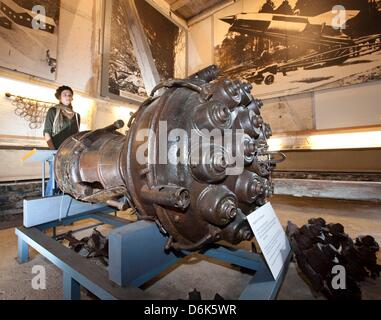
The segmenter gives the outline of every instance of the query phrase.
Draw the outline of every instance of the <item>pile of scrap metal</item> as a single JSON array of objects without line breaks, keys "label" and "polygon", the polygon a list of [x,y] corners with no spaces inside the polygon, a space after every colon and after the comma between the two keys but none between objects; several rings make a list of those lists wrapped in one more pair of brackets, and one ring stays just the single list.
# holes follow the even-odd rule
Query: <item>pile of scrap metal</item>
[{"label": "pile of scrap metal", "polygon": [[[379,250],[379,245],[372,236],[360,236],[353,241],[344,231],[344,227],[340,224],[326,224],[325,220],[321,218],[310,219],[307,224],[299,228],[295,224],[288,222],[287,229],[287,233],[299,267],[303,273],[308,279],[314,290],[321,293],[328,299],[361,299],[361,291],[359,283],[369,277],[374,279],[380,276],[381,266],[377,264],[377,258],[376,254]],[[344,267],[345,273],[345,287],[338,288],[332,283],[336,275],[335,266]]]},{"label": "pile of scrap metal", "polygon": [[74,237],[72,230],[56,238],[59,241],[68,241],[69,247],[71,249],[83,256],[89,259],[94,259],[96,258],[106,266],[108,266],[108,239],[99,232],[95,227],[92,233],[89,237],[85,237],[80,240]]}]

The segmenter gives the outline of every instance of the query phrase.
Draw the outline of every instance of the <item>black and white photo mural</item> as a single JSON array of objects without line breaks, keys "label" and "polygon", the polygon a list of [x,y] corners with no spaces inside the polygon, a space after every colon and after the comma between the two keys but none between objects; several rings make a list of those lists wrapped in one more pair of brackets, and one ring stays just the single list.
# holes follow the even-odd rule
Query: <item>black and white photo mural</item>
[{"label": "black and white photo mural", "polygon": [[104,95],[112,94],[124,98],[137,96],[140,97],[146,97],[147,95],[142,76],[131,40],[128,28],[128,13],[125,6],[122,3],[123,0],[113,0],[108,2],[108,17],[106,23],[109,37],[105,37],[105,52],[107,52],[108,58],[105,64],[103,72],[108,75],[105,91]]},{"label": "black and white photo mural", "polygon": [[58,30],[60,7],[60,0],[0,0],[0,66],[35,76],[50,80],[56,80],[58,38]]},{"label": "black and white photo mural", "polygon": [[253,83],[255,94],[263,98],[268,98],[355,84],[381,79],[381,0],[273,0],[245,1],[245,5],[240,4],[243,0],[218,12],[214,17],[214,49],[215,63],[219,65],[229,77],[235,77]]},{"label": "black and white photo mural", "polygon": [[140,20],[142,24],[158,71],[162,80],[173,78],[182,78],[186,76],[186,31],[177,25],[159,12],[148,3],[142,0],[134,0],[139,14]]},{"label": "black and white photo mural", "polygon": [[[130,35],[129,22],[132,13],[128,11],[128,6],[122,3],[130,0],[114,0],[106,2],[106,11],[104,45],[104,53],[102,91],[102,96],[110,96],[135,100],[142,100],[148,95],[146,86],[144,80],[143,72],[136,55],[136,49]],[[136,8],[137,14],[143,29],[143,36],[148,45],[150,51],[159,76],[163,80],[174,78],[183,78],[186,74],[186,31],[177,25],[167,17],[162,14],[144,0],[135,0],[133,2]]]}]

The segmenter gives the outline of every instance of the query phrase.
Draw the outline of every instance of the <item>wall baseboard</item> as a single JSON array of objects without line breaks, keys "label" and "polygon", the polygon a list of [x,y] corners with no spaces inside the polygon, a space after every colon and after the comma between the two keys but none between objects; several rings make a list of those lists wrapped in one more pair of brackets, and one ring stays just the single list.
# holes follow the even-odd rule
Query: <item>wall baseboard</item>
[{"label": "wall baseboard", "polygon": [[275,195],[288,195],[298,197],[328,198],[333,199],[353,200],[370,201],[381,201],[381,182],[363,181],[345,181],[323,180],[297,179],[274,179],[275,191]]}]

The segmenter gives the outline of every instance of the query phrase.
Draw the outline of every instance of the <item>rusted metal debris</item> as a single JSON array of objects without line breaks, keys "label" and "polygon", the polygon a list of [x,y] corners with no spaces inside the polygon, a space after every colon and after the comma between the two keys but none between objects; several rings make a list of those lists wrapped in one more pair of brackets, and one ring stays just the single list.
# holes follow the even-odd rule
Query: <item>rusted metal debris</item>
[{"label": "rusted metal debris", "polygon": [[[194,291],[189,292],[188,297],[189,295],[189,300],[196,301],[201,301],[202,299],[202,297],[201,292],[200,292],[196,289],[192,290]],[[213,300],[225,300],[222,296],[217,293],[216,293]]]},{"label": "rusted metal debris", "polygon": [[[287,233],[298,265],[301,270],[308,279],[314,290],[321,293],[329,299],[361,299],[361,295],[360,282],[369,277],[374,279],[380,276],[381,266],[377,264],[377,258],[376,254],[379,250],[379,245],[372,236],[359,236],[353,241],[345,232],[344,227],[340,224],[326,224],[325,220],[321,218],[310,219],[307,224],[300,228],[291,222],[288,222],[287,229]],[[333,288],[332,281],[334,276],[333,269],[336,266],[343,266],[346,274],[346,289],[341,289]]]},{"label": "rusted metal debris", "polygon": [[[140,219],[153,219],[170,238],[165,248],[177,250],[195,250],[222,239],[234,244],[254,238],[245,216],[264,204],[273,193],[271,174],[277,164],[285,158],[283,154],[268,151],[267,139],[272,135],[271,129],[261,116],[262,102],[251,95],[251,84],[226,79],[216,80],[219,72],[217,66],[211,66],[185,79],[165,81],[156,87],[149,98],[130,119],[126,135],[116,132],[124,125],[123,120],[105,128],[89,132],[82,132],[66,140],[58,151],[55,163],[55,175],[62,191],[80,200],[93,203],[104,202],[121,210],[129,206],[135,209]],[[216,129],[223,134],[225,129],[244,130],[243,150],[236,150],[234,143],[226,147],[218,141],[212,142],[212,152],[197,165],[190,161],[208,146],[201,144],[195,149],[189,149],[192,129],[202,138],[204,129],[210,130]],[[158,149],[164,145],[159,136],[159,126],[160,122],[166,122],[168,132],[179,127],[188,134],[188,139],[168,139],[165,151],[169,159],[182,157],[186,163],[172,164],[160,164]],[[227,159],[227,148],[232,148],[231,154],[239,153],[244,156],[244,172],[236,175],[227,175],[227,170],[231,164]],[[137,155],[144,144],[148,144],[147,158],[152,162],[143,165],[137,161]],[[149,129],[156,134],[143,141],[138,135],[145,129]]]},{"label": "rusted metal debris", "polygon": [[82,255],[89,259],[93,259],[98,258],[104,265],[108,266],[108,239],[99,232],[95,227],[92,233],[89,237],[85,237],[80,240],[74,237],[72,230],[56,238],[59,241],[67,240],[69,244],[69,248]]}]

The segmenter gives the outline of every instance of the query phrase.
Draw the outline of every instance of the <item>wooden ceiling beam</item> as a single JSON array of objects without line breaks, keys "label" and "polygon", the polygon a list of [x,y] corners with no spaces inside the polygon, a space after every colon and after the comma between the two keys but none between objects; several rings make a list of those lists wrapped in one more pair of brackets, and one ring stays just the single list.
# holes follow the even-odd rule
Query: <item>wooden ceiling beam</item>
[{"label": "wooden ceiling beam", "polygon": [[218,3],[215,5],[206,10],[205,10],[196,16],[192,18],[187,21],[188,27],[190,27],[195,24],[204,20],[209,17],[213,15],[217,12],[229,6],[238,1],[239,0],[225,0],[220,3]]},{"label": "wooden ceiling beam", "polygon": [[171,3],[171,10],[174,12],[184,7],[193,1],[191,0],[179,0],[175,1],[172,5]]},{"label": "wooden ceiling beam", "polygon": [[172,20],[179,26],[180,26],[186,30],[188,30],[188,26],[186,20],[176,15],[171,8],[169,4],[166,0],[146,0],[146,1],[164,15],[168,18]]}]

